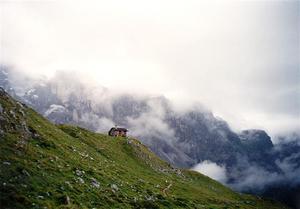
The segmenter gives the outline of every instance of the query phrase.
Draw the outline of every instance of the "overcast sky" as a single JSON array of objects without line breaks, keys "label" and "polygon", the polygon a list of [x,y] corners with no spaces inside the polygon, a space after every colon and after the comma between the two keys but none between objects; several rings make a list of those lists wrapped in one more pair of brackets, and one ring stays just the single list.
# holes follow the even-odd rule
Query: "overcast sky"
[{"label": "overcast sky", "polygon": [[300,129],[300,65],[299,61],[300,51],[299,33],[300,27],[300,2],[291,0],[279,1],[252,1],[200,0],[180,1],[176,0],[164,1],[123,0],[97,1],[68,1],[64,0],[42,1],[0,0],[1,12],[0,27],[1,43],[1,63],[12,66],[16,69],[32,75],[41,74],[51,76],[57,70],[77,71],[92,77],[100,84],[109,88],[155,94],[164,94],[180,105],[186,105],[198,101],[210,108],[215,114],[224,118],[235,128],[263,128],[274,134],[283,131]]}]

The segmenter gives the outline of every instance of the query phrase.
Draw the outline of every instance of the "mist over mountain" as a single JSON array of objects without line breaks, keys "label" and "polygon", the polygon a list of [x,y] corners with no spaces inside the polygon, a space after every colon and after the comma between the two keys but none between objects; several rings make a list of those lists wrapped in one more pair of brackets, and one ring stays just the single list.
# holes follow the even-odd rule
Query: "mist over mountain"
[{"label": "mist over mountain", "polygon": [[107,133],[109,129],[115,125],[129,129],[129,135],[138,138],[157,155],[176,167],[191,169],[207,175],[237,191],[267,196],[284,202],[295,208],[300,209],[300,153],[300,48],[300,0],[278,1],[245,1],[241,0],[225,1],[172,0],[160,1],[121,0],[103,1],[20,1],[0,1],[1,11],[0,26],[0,86],[15,99],[25,104],[56,124],[72,124],[100,133]]},{"label": "mist over mountain", "polygon": [[130,137],[113,137],[106,134],[95,133],[77,126],[62,124],[54,124],[23,103],[15,100],[0,87],[0,157],[1,161],[0,168],[0,205],[2,209],[47,208],[162,208],[180,209],[185,208],[232,208],[255,209],[259,208],[278,209],[288,209],[289,207],[276,201],[251,195],[247,195],[236,192],[206,176],[191,170],[176,168],[159,158],[137,139]]},{"label": "mist over mountain", "polygon": [[[91,85],[80,78],[63,71],[58,72],[50,79],[41,79],[35,80],[22,75],[17,75],[12,71],[2,66],[0,73],[0,85],[12,95],[25,103],[55,123],[60,124],[75,124],[94,131],[106,133],[113,125],[123,126],[129,129],[130,135],[137,137],[155,153],[173,165],[184,168],[190,168],[211,176],[238,191],[260,194],[275,198],[288,203],[296,208],[300,205],[296,201],[299,196],[299,192],[300,174],[300,137],[296,133],[280,137],[275,145],[268,134],[263,130],[246,130],[239,132],[234,132],[225,120],[217,117],[210,111],[199,104],[187,109],[176,108],[171,101],[163,96],[154,96],[130,94],[125,92],[115,92],[98,85]],[[286,190],[285,195],[277,194],[282,190]]]}]

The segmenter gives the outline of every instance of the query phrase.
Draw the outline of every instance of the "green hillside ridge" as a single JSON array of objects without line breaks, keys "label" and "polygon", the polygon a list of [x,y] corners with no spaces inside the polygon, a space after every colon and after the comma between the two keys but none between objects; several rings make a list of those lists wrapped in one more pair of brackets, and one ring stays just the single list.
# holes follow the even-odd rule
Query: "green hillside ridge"
[{"label": "green hillside ridge", "polygon": [[54,125],[31,109],[20,103],[15,101],[0,88],[0,208],[126,208],[252,208],[281,209],[286,207],[276,202],[234,192],[221,184],[203,175],[193,171],[176,169],[156,156],[137,140],[130,138],[110,137],[106,135],[94,133],[81,128],[67,125]]}]

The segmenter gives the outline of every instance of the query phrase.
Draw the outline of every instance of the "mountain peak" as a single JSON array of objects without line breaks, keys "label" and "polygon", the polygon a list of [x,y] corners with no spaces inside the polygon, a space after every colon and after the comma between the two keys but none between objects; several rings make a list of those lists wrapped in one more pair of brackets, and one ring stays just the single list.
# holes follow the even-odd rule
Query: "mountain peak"
[{"label": "mountain peak", "polygon": [[274,147],[273,146],[273,142],[272,144],[271,137],[263,130],[255,129],[251,129],[249,130],[243,130],[239,135],[240,138],[243,143],[254,143],[260,146],[263,145],[263,147],[270,148]]}]

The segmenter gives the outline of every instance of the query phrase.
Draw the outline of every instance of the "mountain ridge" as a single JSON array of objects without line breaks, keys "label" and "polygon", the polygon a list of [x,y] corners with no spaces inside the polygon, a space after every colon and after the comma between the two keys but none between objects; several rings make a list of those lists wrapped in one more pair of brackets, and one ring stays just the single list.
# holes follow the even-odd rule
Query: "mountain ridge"
[{"label": "mountain ridge", "polygon": [[115,138],[100,134],[93,133],[83,128],[67,125],[54,125],[23,104],[14,100],[0,88],[0,124],[1,129],[0,200],[1,208],[108,208],[199,208],[203,207],[218,208],[288,208],[276,202],[255,197],[236,193],[217,182],[196,172],[174,168],[158,158],[136,139],[119,137]]},{"label": "mountain ridge", "polygon": [[[179,112],[171,108],[170,101],[163,97],[135,97],[129,94],[119,94],[111,99],[107,89],[100,88],[99,90],[87,88],[78,80],[68,77],[67,83],[61,82],[66,80],[64,74],[62,78],[58,75],[53,80],[40,82],[23,89],[24,93],[17,96],[12,85],[7,78],[7,72],[2,85],[0,80],[0,86],[6,86],[7,90],[11,91],[15,98],[21,100],[55,123],[67,123],[77,125],[98,132],[105,132],[116,124],[129,128],[131,135],[139,138],[156,154],[173,165],[183,168],[190,168],[202,162],[209,161],[225,167],[227,178],[225,184],[238,191],[264,195],[269,186],[278,185],[282,182],[295,188],[299,183],[289,176],[299,174],[300,164],[293,168],[294,159],[288,147],[281,144],[274,145],[268,135],[262,130],[249,130],[238,133],[232,131],[226,121],[216,117],[209,111],[203,108],[196,107],[187,111]],[[95,92],[99,93],[99,95],[95,97]],[[270,195],[278,199],[278,196]],[[251,180],[256,178],[258,181]],[[297,199],[297,195],[293,197]]]}]

